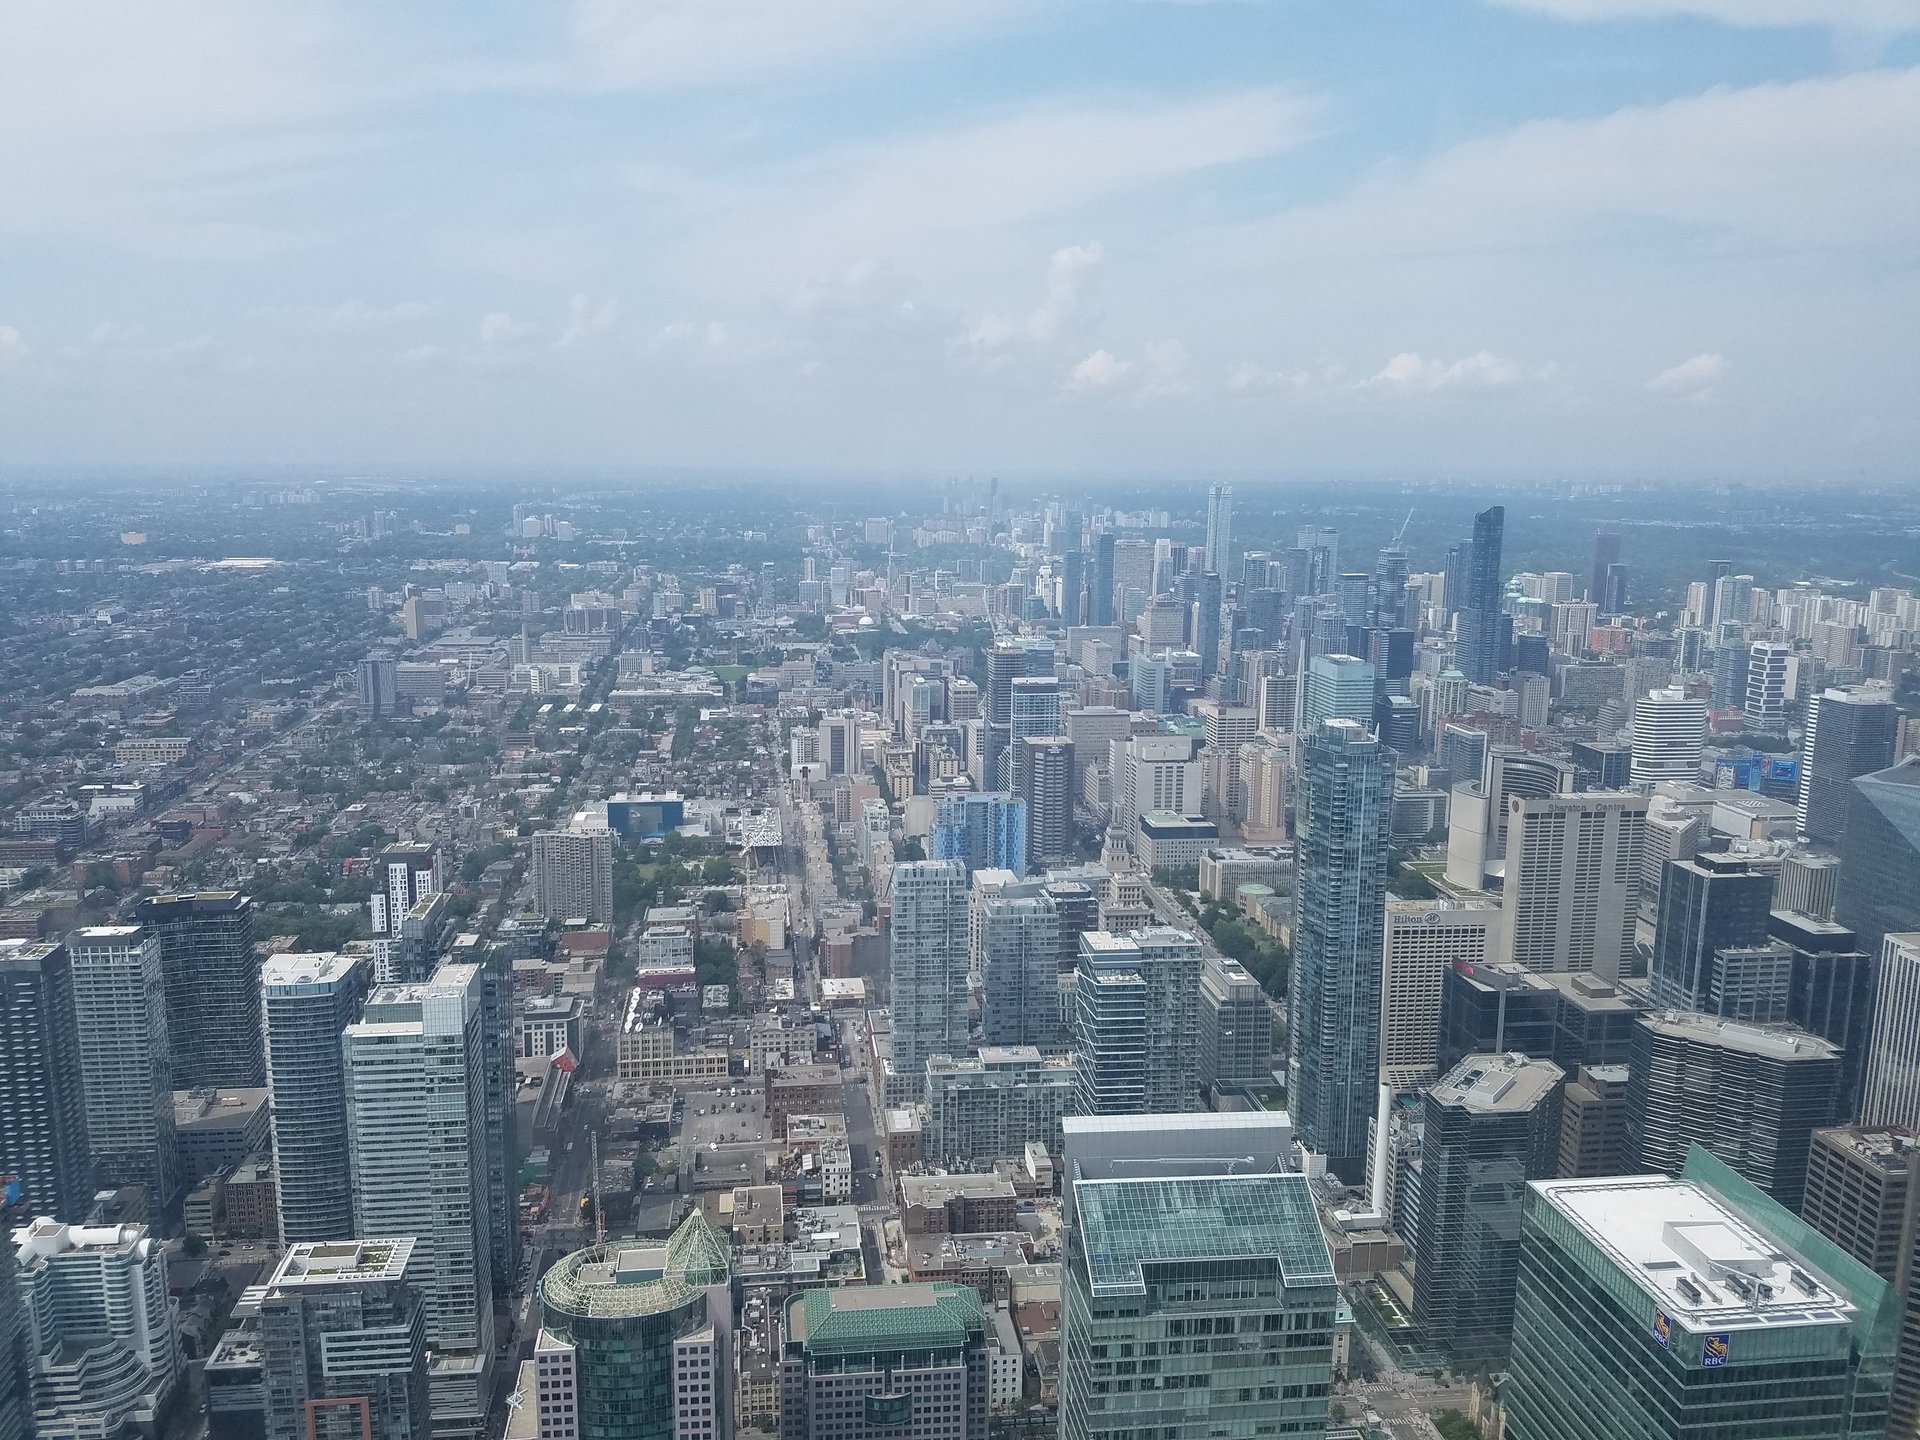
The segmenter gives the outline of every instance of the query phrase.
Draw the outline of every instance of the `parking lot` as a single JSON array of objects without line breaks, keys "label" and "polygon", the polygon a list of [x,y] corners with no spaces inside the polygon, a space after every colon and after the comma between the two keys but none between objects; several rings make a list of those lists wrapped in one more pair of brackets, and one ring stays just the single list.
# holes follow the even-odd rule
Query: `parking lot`
[{"label": "parking lot", "polygon": [[680,1141],[683,1146],[705,1149],[712,1145],[765,1141],[768,1135],[762,1092],[756,1088],[737,1085],[685,1093]]}]

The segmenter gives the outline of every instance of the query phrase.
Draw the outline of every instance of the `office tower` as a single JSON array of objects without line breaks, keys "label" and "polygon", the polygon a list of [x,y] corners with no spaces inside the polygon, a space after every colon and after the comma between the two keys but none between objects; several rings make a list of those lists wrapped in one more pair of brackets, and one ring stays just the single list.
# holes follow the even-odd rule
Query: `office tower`
[{"label": "office tower", "polygon": [[1796,850],[1783,857],[1775,886],[1775,907],[1812,919],[1831,922],[1834,918],[1840,861],[1836,855]]},{"label": "office tower", "polygon": [[166,1254],[144,1225],[76,1226],[41,1217],[12,1232],[28,1329],[34,1411],[31,1433],[54,1440],[117,1436],[125,1429],[153,1433],[184,1375],[174,1304],[169,1297]]},{"label": "office tower", "polygon": [[1518,1052],[1551,1058],[1570,1074],[1587,1065],[1624,1064],[1629,1058],[1638,1019],[1646,1007],[1634,996],[1589,973],[1542,973],[1504,962],[1474,964],[1460,961],[1442,976],[1438,1066],[1444,1071],[1472,1054]]},{"label": "office tower", "polygon": [[1613,793],[1588,793],[1530,798],[1513,797],[1508,806],[1507,879],[1502,897],[1503,919],[1500,958],[1535,970],[1593,972],[1611,982],[1634,972],[1635,930],[1647,809],[1645,797]]},{"label": "office tower", "polygon": [[1205,782],[1207,798],[1205,812],[1220,818],[1244,818],[1246,814],[1245,778],[1241,770],[1242,747],[1254,741],[1257,730],[1257,717],[1253,709],[1206,701],[1195,703],[1193,711],[1203,722]]},{"label": "office tower", "polygon": [[1375,703],[1375,671],[1370,663],[1352,655],[1336,654],[1316,654],[1308,663],[1305,693],[1305,705],[1299,729],[1307,735],[1317,732],[1322,721],[1335,718],[1348,720],[1368,729],[1372,729]]},{"label": "office tower", "polygon": [[1484,731],[1453,724],[1445,724],[1440,727],[1437,754],[1441,766],[1447,770],[1453,783],[1484,783],[1489,745],[1488,737]]},{"label": "office tower", "polygon": [[1705,701],[1688,697],[1685,691],[1676,687],[1657,689],[1633,702],[1631,778],[1635,784],[1652,784],[1662,780],[1697,781],[1704,752],[1708,710]]},{"label": "office tower", "polygon": [[1522,1213],[1528,1181],[1551,1178],[1557,1166],[1561,1127],[1560,1088],[1565,1073],[1550,1061],[1513,1054],[1468,1057],[1451,1070],[1425,1095],[1414,1291],[1416,1322],[1426,1340],[1446,1350],[1455,1360],[1502,1361],[1510,1343]]},{"label": "office tower", "polygon": [[862,766],[862,735],[860,721],[856,715],[844,713],[824,715],[819,725],[819,754],[829,776],[851,775],[860,773]]},{"label": "office tower", "polygon": [[[1061,1440],[1154,1434],[1162,1440],[1206,1440],[1218,1435],[1252,1435],[1271,1424],[1277,1433],[1320,1435],[1328,1424],[1334,1318],[1339,1301],[1332,1266],[1305,1176],[1282,1172],[1291,1137],[1283,1114],[1145,1115],[1121,1120],[1068,1117],[1063,1187],[1066,1255],[1062,1282],[1059,1424]],[[1117,1366],[1138,1355],[1155,1357],[1152,1388],[1116,1383]]]},{"label": "office tower", "polygon": [[1668,862],[1663,872],[1650,975],[1656,1005],[1683,1010],[1705,1010],[1717,951],[1764,945],[1768,942],[1773,879],[1741,858],[1704,854],[1691,859]]},{"label": "office tower", "polygon": [[94,1191],[80,1058],[71,961],[64,945],[19,939],[0,939],[0,1175],[16,1177],[21,1187],[21,1204],[27,1213],[77,1221],[85,1217]]},{"label": "office tower", "polygon": [[1200,577],[1193,607],[1193,647],[1199,654],[1201,676],[1205,679],[1219,674],[1219,655],[1221,628],[1222,588],[1220,576],[1210,569]]},{"label": "office tower", "polygon": [[978,907],[974,922],[984,970],[982,1012],[985,1044],[996,1046],[1028,1045],[1053,1048],[1063,1044],[1059,1002],[1059,917],[1051,901],[1040,896],[989,899]]},{"label": "office tower", "polygon": [[376,937],[397,933],[401,920],[418,902],[444,890],[447,882],[445,853],[436,845],[418,842],[403,842],[388,846],[375,857],[372,876],[375,889],[369,901],[371,929]]},{"label": "office tower", "polygon": [[369,995],[360,1020],[346,1027],[342,1037],[355,1236],[410,1235],[416,1240],[411,1274],[426,1303],[426,1337],[434,1353],[430,1374],[435,1430],[476,1433],[485,1416],[491,1384],[493,1314],[481,974],[474,964],[447,964],[426,984],[379,986]]},{"label": "office tower", "polygon": [[1373,1116],[1379,1064],[1380,965],[1394,776],[1392,753],[1351,719],[1327,719],[1301,744],[1296,800],[1296,877],[1289,1007],[1291,1042],[1289,1095],[1304,1144],[1321,1153],[1343,1178],[1356,1184],[1365,1166],[1367,1125]]},{"label": "office tower", "polygon": [[1836,921],[1859,934],[1861,948],[1876,954],[1886,934],[1920,932],[1920,755],[1911,755],[1890,768],[1855,779],[1839,850],[1840,862],[1834,913]]},{"label": "office tower", "polygon": [[1225,574],[1229,562],[1231,541],[1232,486],[1215,484],[1209,487],[1207,507],[1205,548],[1203,571]]},{"label": "office tower", "polygon": [[937,803],[928,852],[932,860],[961,862],[969,872],[982,869],[1005,869],[1022,876],[1026,871],[1028,814],[1025,802],[1005,794],[962,793],[941,798]]},{"label": "office tower", "polygon": [[927,1116],[923,1137],[924,1154],[933,1162],[967,1168],[979,1162],[1021,1155],[1029,1142],[1042,1142],[1053,1155],[1061,1153],[1061,1117],[1075,1112],[1077,1076],[1072,1055],[1044,1056],[1033,1046],[988,1047],[972,1058],[935,1057],[928,1064],[925,1097]]},{"label": "office tower", "polygon": [[1204,1090],[1219,1085],[1269,1085],[1273,1075],[1273,1015],[1268,997],[1257,979],[1239,961],[1223,956],[1209,956],[1204,960],[1200,976],[1198,1017],[1199,1043],[1198,1082]]},{"label": "office tower", "polygon": [[252,902],[242,893],[227,891],[157,895],[140,901],[134,919],[159,938],[172,1057],[174,1089],[257,1087],[265,1083],[263,1056],[259,1045],[260,1021],[259,963],[253,951],[254,929]]},{"label": "office tower", "polygon": [[889,932],[891,958],[892,1072],[917,1092],[928,1058],[935,1054],[960,1055],[967,1051],[968,881],[966,869],[956,861],[919,861],[895,865]]},{"label": "office tower", "polygon": [[1884,1434],[1895,1314],[1884,1284],[1810,1233],[1802,1223],[1705,1155],[1695,1155],[1680,1178],[1657,1175],[1533,1182],[1526,1201],[1509,1378],[1503,1390],[1506,1440],[1701,1440],[1772,1433],[1801,1440],[1863,1440]]},{"label": "office tower", "polygon": [[1134,708],[1154,715],[1168,713],[1173,708],[1173,662],[1168,651],[1134,656],[1129,665],[1129,680]]},{"label": "office tower", "polygon": [[1074,992],[1074,1041],[1079,1069],[1081,1114],[1135,1114],[1192,1110],[1199,1101],[1199,1015],[1202,951],[1187,932],[1155,926],[1121,936],[1098,930],[1081,934]]},{"label": "office tower", "polygon": [[1294,709],[1297,687],[1293,676],[1286,675],[1263,676],[1257,683],[1255,706],[1259,731],[1270,736],[1278,736],[1294,729]]},{"label": "office tower", "polygon": [[1797,1209],[1803,1191],[1811,1133],[1839,1119],[1840,1056],[1833,1043],[1791,1027],[1748,1025],[1694,1012],[1672,1011],[1644,1015],[1638,1022],[1629,1059],[1629,1148],[1642,1170],[1678,1173],[1691,1143],[1709,1151],[1786,1206]]},{"label": "office tower", "polygon": [[349,1147],[342,1032],[359,1018],[370,976],[365,960],[328,952],[271,956],[261,967],[262,1005],[280,1238],[283,1245],[344,1240],[355,1234],[351,1189],[342,1183],[344,1158]]},{"label": "office tower", "polygon": [[297,1440],[357,1436],[370,1440],[428,1440],[430,1433],[425,1308],[420,1292],[409,1278],[416,1242],[409,1237],[295,1244],[283,1258],[260,1296],[257,1342],[265,1383],[264,1440]]},{"label": "office tower", "polygon": [[1491,815],[1494,820],[1494,856],[1508,854],[1509,831],[1513,812],[1511,802],[1516,798],[1545,798],[1564,794],[1572,789],[1572,774],[1570,765],[1553,757],[1533,753],[1514,746],[1501,745],[1490,747],[1487,758],[1485,780]]},{"label": "office tower", "polygon": [[1619,562],[1621,552],[1620,537],[1617,533],[1602,531],[1595,534],[1587,595],[1588,599],[1598,604],[1605,610],[1604,597],[1606,590],[1607,568]]},{"label": "office tower", "polygon": [[1633,1169],[1627,1143],[1627,1115],[1629,1072],[1625,1065],[1583,1065],[1563,1088],[1560,1142],[1555,1174],[1559,1179],[1620,1175]]},{"label": "office tower", "polygon": [[98,1186],[144,1185],[153,1214],[170,1214],[180,1198],[181,1176],[173,1104],[165,987],[158,936],[140,926],[103,926],[70,931],[67,946],[72,964],[75,1016],[87,1131]]},{"label": "office tower", "polygon": [[1857,935],[1835,923],[1780,908],[1770,914],[1768,928],[1772,946],[1784,951],[1791,967],[1785,1019],[1828,1040],[1841,1047],[1843,1112],[1856,1114],[1871,1034],[1874,987],[1873,958],[1860,949]]},{"label": "office tower", "polygon": [[1777,642],[1757,641],[1749,649],[1743,709],[1746,729],[1751,732],[1772,735],[1784,735],[1787,730],[1787,670],[1792,651],[1791,646]]},{"label": "office tower", "polygon": [[16,1253],[10,1234],[0,1233],[0,1440],[31,1440],[34,1405],[32,1389],[32,1353],[30,1347],[30,1324],[21,1292]]},{"label": "office tower", "polygon": [[1860,1116],[1862,1124],[1920,1129],[1920,934],[1886,935],[1878,958],[1871,1040],[1868,1044]]},{"label": "office tower", "polygon": [[1504,507],[1495,505],[1475,516],[1473,538],[1467,558],[1464,595],[1460,598],[1457,647],[1460,668],[1473,684],[1492,685],[1501,671],[1502,609],[1501,553],[1504,527]]},{"label": "office tower", "polygon": [[1920,1234],[1920,1146],[1911,1132],[1849,1125],[1816,1131],[1810,1151],[1807,1185],[1801,1215],[1810,1226],[1892,1287],[1902,1313],[1891,1388],[1889,1435],[1910,1436],[1920,1424]]},{"label": "office tower", "polygon": [[1157,735],[1137,736],[1113,747],[1115,756],[1113,824],[1131,841],[1140,815],[1154,810],[1189,815],[1200,811],[1205,767],[1196,754],[1195,740],[1187,735]]},{"label": "office tower", "polygon": [[371,721],[394,713],[396,706],[397,662],[391,656],[371,655],[359,662],[356,674],[356,695],[359,715],[362,721]]},{"label": "office tower", "polygon": [[1095,626],[1112,626],[1115,622],[1114,596],[1116,563],[1116,536],[1109,530],[1100,534],[1095,540],[1094,561],[1089,582],[1090,604],[1088,623]]},{"label": "office tower", "polygon": [[[1083,601],[1085,586],[1085,567],[1083,554],[1076,548],[1069,548],[1062,558],[1060,569],[1060,589],[1061,595],[1060,612],[1062,624],[1067,627],[1077,627],[1083,624]],[[1077,548],[1078,539],[1076,534],[1067,543]]]},{"label": "office tower", "polygon": [[480,943],[476,937],[466,937],[456,947],[457,958],[477,961],[481,972],[481,1021],[485,1144],[492,1271],[503,1287],[520,1270],[521,1246],[518,1206],[520,1149],[514,1113],[518,1092],[518,1079],[511,949],[505,942]]},{"label": "office tower", "polygon": [[1027,869],[1039,870],[1072,864],[1074,856],[1075,747],[1064,735],[1022,737],[1016,743],[1021,762],[1022,798],[1026,812]]},{"label": "office tower", "polygon": [[534,902],[539,913],[555,920],[583,919],[591,923],[608,924],[613,916],[612,876],[614,835],[604,824],[595,824],[592,811],[577,812],[565,830],[535,832],[532,845]]},{"label": "office tower", "polygon": [[934,1282],[856,1288],[808,1289],[785,1299],[780,1374],[779,1440],[855,1440],[909,1434],[917,1440],[981,1440],[987,1433],[995,1350],[979,1292],[967,1285]]},{"label": "office tower", "polygon": [[1630,747],[1574,741],[1569,747],[1569,758],[1573,768],[1573,788],[1580,792],[1622,790],[1632,784]]},{"label": "office tower", "polygon": [[1800,759],[1797,828],[1803,838],[1831,846],[1843,837],[1855,778],[1885,770],[1894,763],[1901,714],[1887,691],[1828,688],[1810,702]]},{"label": "office tower", "polygon": [[1499,942],[1503,915],[1495,904],[1442,899],[1415,901],[1390,899],[1385,906],[1379,1058],[1381,1080],[1400,1089],[1432,1079],[1437,1074],[1443,978],[1456,965],[1477,965],[1494,958]]},{"label": "office tower", "polygon": [[986,654],[986,682],[984,692],[983,772],[982,788],[991,791],[1006,790],[1009,783],[1007,772],[1013,720],[1013,688],[1015,680],[1027,674],[1028,657],[1024,647],[1008,643],[994,645]]},{"label": "office tower", "polygon": [[580,1440],[616,1436],[634,1440],[723,1440],[733,1433],[731,1255],[728,1243],[699,1209],[694,1209],[662,1246],[638,1240],[575,1251],[554,1265],[540,1282],[543,1324],[533,1350],[541,1403],[551,1406],[555,1422],[539,1432],[541,1440]]}]

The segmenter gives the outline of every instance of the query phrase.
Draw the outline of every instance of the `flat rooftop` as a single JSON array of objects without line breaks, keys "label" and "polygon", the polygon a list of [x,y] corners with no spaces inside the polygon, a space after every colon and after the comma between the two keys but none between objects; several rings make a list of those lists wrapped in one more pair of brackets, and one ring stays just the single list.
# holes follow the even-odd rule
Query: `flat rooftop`
[{"label": "flat rooftop", "polygon": [[1461,1107],[1470,1112],[1492,1115],[1526,1113],[1548,1097],[1566,1076],[1558,1064],[1517,1053],[1493,1055],[1472,1055],[1462,1060],[1433,1086],[1429,1093],[1437,1103]]},{"label": "flat rooftop", "polygon": [[273,1289],[358,1282],[397,1281],[404,1277],[416,1242],[412,1236],[395,1238],[302,1243],[294,1245],[283,1258],[270,1283]]},{"label": "flat rooftop", "polygon": [[1746,1024],[1698,1012],[1667,1011],[1650,1014],[1642,1020],[1661,1034],[1687,1038],[1750,1054],[1781,1060],[1815,1060],[1836,1058],[1841,1049],[1828,1039],[1791,1027]]},{"label": "flat rooftop", "polygon": [[1532,1182],[1534,1190],[1599,1248],[1617,1268],[1654,1301],[1659,1314],[1693,1332],[1851,1324],[1856,1308],[1808,1264],[1782,1251],[1707,1190],[1694,1182],[1653,1175],[1601,1179]]},{"label": "flat rooftop", "polygon": [[269,987],[334,984],[346,978],[361,961],[357,956],[336,952],[279,953],[268,958],[261,967],[262,985]]}]

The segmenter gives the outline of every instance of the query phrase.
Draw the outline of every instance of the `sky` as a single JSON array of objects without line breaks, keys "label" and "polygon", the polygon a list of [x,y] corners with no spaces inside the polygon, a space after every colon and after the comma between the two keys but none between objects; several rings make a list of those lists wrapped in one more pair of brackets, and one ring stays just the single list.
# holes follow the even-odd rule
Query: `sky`
[{"label": "sky", "polygon": [[0,464],[620,467],[860,472],[915,483],[943,475],[1819,482],[1913,481],[1920,448],[1920,0],[412,0],[402,5],[324,0],[8,0],[0,9]]}]

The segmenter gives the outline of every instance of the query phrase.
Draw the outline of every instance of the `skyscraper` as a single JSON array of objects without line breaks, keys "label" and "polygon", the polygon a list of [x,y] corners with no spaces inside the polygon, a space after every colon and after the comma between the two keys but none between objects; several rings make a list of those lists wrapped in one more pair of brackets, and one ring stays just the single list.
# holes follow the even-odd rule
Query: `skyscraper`
[{"label": "skyscraper", "polygon": [[[1158,1440],[1206,1440],[1219,1435],[1253,1435],[1269,1424],[1279,1433],[1317,1435],[1327,1426],[1338,1293],[1307,1179],[1283,1170],[1290,1137],[1284,1115],[1258,1113],[1066,1118],[1059,1425],[1060,1440],[1090,1440],[1153,1432]],[[1151,1386],[1121,1382],[1119,1366],[1152,1364]]]},{"label": "skyscraper", "polygon": [[1768,943],[1773,879],[1743,859],[1704,854],[1691,859],[1668,862],[1663,871],[1650,975],[1656,1005],[1683,1010],[1707,1010],[1716,953]]},{"label": "skyscraper", "polygon": [[993,1046],[1029,1045],[1056,1049],[1063,1043],[1058,986],[1060,919],[1051,901],[1042,895],[987,899],[977,907],[973,922],[983,965],[982,1021],[985,1044]]},{"label": "skyscraper", "polygon": [[20,939],[0,939],[0,1174],[17,1177],[27,1213],[76,1222],[86,1216],[93,1188],[70,957],[64,945]]},{"label": "skyscraper", "polygon": [[964,793],[942,797],[937,804],[928,848],[930,859],[959,861],[970,871],[981,869],[1003,869],[1024,875],[1027,862],[1027,808],[1025,802],[1003,793]]},{"label": "skyscraper", "polygon": [[1111,1115],[1188,1111],[1199,1105],[1198,1061],[1201,948],[1189,933],[1157,925],[1124,936],[1097,931],[1081,934],[1074,995],[1074,1037],[1082,1113]]},{"label": "skyscraper", "polygon": [[1013,721],[1013,686],[1015,679],[1027,674],[1027,657],[1024,647],[1004,642],[994,646],[986,653],[986,683],[984,689],[984,717],[981,789],[989,791],[1007,791],[1009,786],[1008,763]]},{"label": "skyscraper", "polygon": [[1473,684],[1492,685],[1501,670],[1502,608],[1501,554],[1504,528],[1504,506],[1495,505],[1475,515],[1473,538],[1467,558],[1457,632],[1457,655],[1459,667]]},{"label": "skyscraper", "polygon": [[1493,903],[1440,899],[1432,900],[1390,900],[1385,907],[1379,1054],[1382,1080],[1399,1088],[1431,1080],[1437,1072],[1443,979],[1451,966],[1480,964],[1495,959],[1502,929],[1502,911]]},{"label": "skyscraper", "polygon": [[1336,654],[1315,654],[1309,661],[1305,692],[1305,707],[1299,728],[1302,734],[1314,734],[1323,720],[1336,718],[1350,720],[1368,729],[1372,728],[1375,704],[1375,670],[1370,663],[1354,655]]},{"label": "skyscraper", "polygon": [[892,1036],[891,1069],[899,1084],[917,1095],[928,1058],[935,1054],[960,1055],[966,1053],[969,1036],[967,1010],[968,937],[968,881],[966,869],[957,861],[910,861],[895,866],[890,924]]},{"label": "skyscraper", "polygon": [[435,1353],[430,1374],[435,1431],[478,1434],[490,1399],[494,1290],[487,1163],[482,980],[478,966],[448,963],[428,983],[377,987],[368,998],[361,1019],[347,1027],[342,1036],[355,1235],[408,1235],[415,1238],[415,1279],[424,1297],[427,1340]]},{"label": "skyscraper", "polygon": [[1562,1069],[1550,1061],[1516,1054],[1470,1056],[1460,1062],[1425,1094],[1415,1273],[1415,1318],[1425,1339],[1459,1360],[1500,1361],[1510,1343],[1522,1213],[1528,1181],[1553,1177],[1559,1156]]},{"label": "skyscraper", "polygon": [[1233,495],[1232,486],[1215,484],[1209,487],[1207,507],[1205,549],[1203,571],[1218,574],[1225,573],[1230,560],[1232,503]]},{"label": "skyscraper", "polygon": [[348,1239],[355,1234],[351,1188],[341,1183],[343,1162],[349,1148],[342,1033],[359,1018],[370,977],[366,963],[354,957],[326,952],[270,956],[261,969],[262,1002],[280,1238],[283,1245]]},{"label": "skyscraper", "polygon": [[1797,825],[1800,836],[1818,843],[1835,846],[1844,834],[1854,779],[1883,770],[1894,763],[1901,714],[1886,690],[1828,688],[1814,698],[1809,706],[1800,760]]},{"label": "skyscraper", "polygon": [[1791,1027],[1748,1025],[1693,1012],[1673,1011],[1643,1015],[1636,1025],[1629,1058],[1628,1147],[1641,1169],[1677,1173],[1693,1144],[1712,1153],[1785,1206],[1797,1209],[1803,1192],[1811,1133],[1838,1120],[1841,1066],[1838,1049],[1830,1042]]},{"label": "skyscraper", "polygon": [[1201,575],[1197,586],[1192,615],[1193,648],[1199,653],[1202,680],[1218,675],[1221,628],[1222,586],[1220,575],[1210,569]]},{"label": "skyscraper", "polygon": [[1787,671],[1792,648],[1783,642],[1755,641],[1749,649],[1743,710],[1746,729],[1751,732],[1772,735],[1784,735],[1787,731],[1788,714]]},{"label": "skyscraper", "polygon": [[1878,960],[1872,1037],[1868,1045],[1860,1117],[1863,1124],[1920,1130],[1920,934],[1886,935]]},{"label": "skyscraper", "polygon": [[1296,873],[1289,1017],[1291,1027],[1290,1096],[1304,1144],[1321,1153],[1342,1177],[1356,1183],[1365,1169],[1367,1127],[1375,1111],[1385,893],[1394,777],[1392,753],[1355,721],[1330,718],[1303,740],[1296,797]]},{"label": "skyscraper", "polygon": [[175,1088],[259,1087],[266,1080],[260,1043],[259,962],[253,951],[254,931],[252,901],[236,891],[157,895],[139,902],[134,918],[160,940]]},{"label": "skyscraper", "polygon": [[1027,868],[1038,870],[1072,864],[1074,857],[1075,746],[1063,735],[1023,737],[1016,743],[1023,757],[1021,794],[1027,818]]},{"label": "skyscraper", "polygon": [[446,889],[445,855],[438,845],[420,842],[402,842],[386,846],[375,858],[371,873],[375,889],[369,900],[370,926],[375,937],[398,933],[402,918],[420,901]]},{"label": "skyscraper", "polygon": [[1608,568],[1619,561],[1621,552],[1620,535],[1614,532],[1600,531],[1595,534],[1587,598],[1600,606],[1606,612],[1605,599]]},{"label": "skyscraper", "polygon": [[535,832],[532,846],[534,899],[539,913],[555,920],[581,919],[602,924],[612,921],[612,874],[614,833],[590,811],[580,811],[564,830]]},{"label": "skyscraper", "polygon": [[98,1185],[144,1185],[152,1211],[169,1214],[180,1200],[182,1178],[172,1098],[170,1047],[159,937],[141,926],[102,926],[71,931],[67,940],[74,980],[75,1016],[88,1135]]},{"label": "skyscraper", "polygon": [[1858,934],[1861,949],[1876,955],[1886,934],[1920,932],[1920,756],[1909,756],[1888,769],[1854,779],[1841,843],[1834,919]]},{"label": "skyscraper", "polygon": [[20,1288],[17,1258],[11,1235],[0,1232],[0,1440],[31,1440],[34,1405],[32,1386],[32,1353],[30,1347],[30,1324]]},{"label": "skyscraper", "polygon": [[1224,956],[1208,956],[1203,963],[1199,987],[1199,1081],[1202,1087],[1218,1085],[1270,1085],[1273,1073],[1273,1015],[1269,1000],[1259,981],[1240,962]]},{"label": "skyscraper", "polygon": [[1511,799],[1508,805],[1507,877],[1502,896],[1501,958],[1541,971],[1594,972],[1611,982],[1633,972],[1641,861],[1648,805],[1643,796],[1591,792],[1583,794]]},{"label": "skyscraper", "polygon": [[1699,1440],[1773,1432],[1800,1440],[1864,1440],[1884,1434],[1896,1312],[1884,1284],[1711,1157],[1695,1152],[1680,1179],[1659,1175],[1533,1182],[1526,1202],[1509,1380],[1504,1389],[1506,1440]]}]

